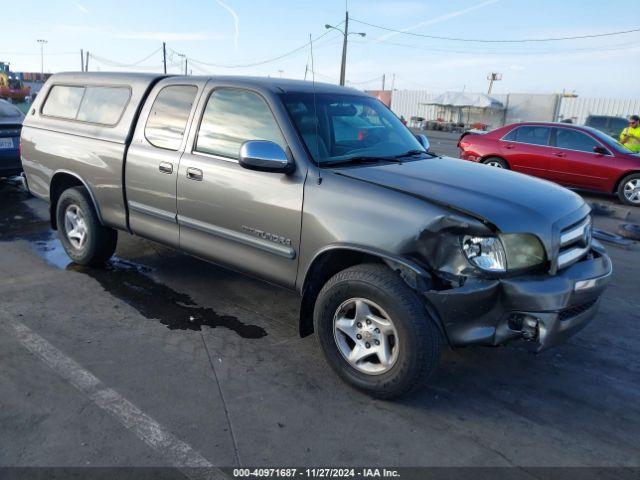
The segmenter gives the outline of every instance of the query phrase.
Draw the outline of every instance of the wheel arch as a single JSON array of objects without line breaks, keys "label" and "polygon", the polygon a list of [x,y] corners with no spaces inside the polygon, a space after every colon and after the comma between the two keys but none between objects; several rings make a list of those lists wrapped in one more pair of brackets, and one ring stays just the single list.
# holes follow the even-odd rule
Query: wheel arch
[{"label": "wheel arch", "polygon": [[640,170],[631,170],[624,173],[620,176],[617,179],[614,184],[614,187],[611,193],[616,194],[617,194],[619,188],[621,183],[627,176],[635,174],[640,174]]},{"label": "wheel arch", "polygon": [[104,225],[99,207],[92,190],[86,181],[76,174],[66,170],[58,170],[53,175],[49,186],[50,216],[50,220],[52,229],[57,230],[56,210],[58,201],[63,192],[69,188],[78,187],[82,187],[86,189],[91,199],[92,204],[95,210],[101,224]]},{"label": "wheel arch", "polygon": [[[405,282],[415,291],[426,288],[431,278],[430,274],[418,264],[392,254],[372,248],[347,244],[338,244],[325,247],[316,253],[305,272],[301,284],[300,291],[302,296],[299,319],[299,331],[301,338],[314,333],[313,320],[313,312],[317,296],[324,285],[333,275],[347,268],[364,263],[374,263],[385,264],[393,270],[398,271]],[[444,333],[440,320],[428,305],[424,302],[440,331]]]}]

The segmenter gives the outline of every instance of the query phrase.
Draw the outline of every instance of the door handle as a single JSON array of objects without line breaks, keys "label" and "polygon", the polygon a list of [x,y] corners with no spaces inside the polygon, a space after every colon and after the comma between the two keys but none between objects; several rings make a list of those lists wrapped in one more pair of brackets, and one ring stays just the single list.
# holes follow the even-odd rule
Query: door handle
[{"label": "door handle", "polygon": [[513,145],[507,145],[506,144],[505,149],[513,149],[516,147]]},{"label": "door handle", "polygon": [[188,168],[187,167],[186,175],[187,179],[198,181],[202,181],[203,179],[203,174],[202,170],[195,168],[190,168],[192,167]]},{"label": "door handle", "polygon": [[159,165],[159,171],[166,174],[172,174],[173,172],[173,166],[171,163],[167,162],[161,162]]},{"label": "door handle", "polygon": [[563,158],[567,156],[566,155],[564,152],[556,152],[552,155]]}]

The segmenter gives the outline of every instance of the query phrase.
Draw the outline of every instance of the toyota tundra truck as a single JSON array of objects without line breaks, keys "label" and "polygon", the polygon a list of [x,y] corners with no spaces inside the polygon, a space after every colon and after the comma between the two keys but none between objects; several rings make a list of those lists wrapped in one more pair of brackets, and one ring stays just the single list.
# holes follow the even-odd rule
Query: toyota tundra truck
[{"label": "toyota tundra truck", "polygon": [[579,195],[554,184],[513,172],[431,154],[426,137],[416,136],[382,103],[360,91],[333,85],[271,78],[170,76],[153,74],[65,73],[51,76],[26,116],[21,135],[21,157],[29,192],[49,202],[51,222],[71,260],[82,265],[101,265],[114,254],[119,231],[134,234],[298,292],[300,296],[299,330],[302,337],[315,332],[329,366],[349,384],[379,398],[392,398],[424,384],[436,366],[442,346],[495,346],[522,340],[540,351],[560,342],[584,327],[594,316],[612,271],[610,259],[592,235],[591,211]]}]

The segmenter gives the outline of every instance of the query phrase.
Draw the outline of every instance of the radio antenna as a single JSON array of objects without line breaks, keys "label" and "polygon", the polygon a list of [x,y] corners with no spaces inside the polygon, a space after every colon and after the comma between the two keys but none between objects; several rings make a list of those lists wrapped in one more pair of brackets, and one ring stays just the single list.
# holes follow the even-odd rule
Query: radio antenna
[{"label": "radio antenna", "polygon": [[322,184],[322,177],[320,164],[319,135],[319,122],[317,106],[317,102],[315,80],[315,68],[314,64],[313,43],[312,34],[309,35],[310,41],[311,70],[312,76],[312,85],[313,93],[314,113],[315,131],[316,151],[316,162],[318,170],[318,185]]}]

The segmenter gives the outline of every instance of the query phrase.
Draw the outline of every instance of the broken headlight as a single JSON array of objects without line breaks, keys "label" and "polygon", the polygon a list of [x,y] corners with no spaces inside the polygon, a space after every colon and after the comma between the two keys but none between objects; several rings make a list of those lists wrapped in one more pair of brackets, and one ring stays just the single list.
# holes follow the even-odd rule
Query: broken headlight
[{"label": "broken headlight", "polygon": [[462,250],[469,261],[478,268],[486,271],[500,273],[509,270],[517,270],[529,268],[539,265],[545,261],[545,254],[543,246],[535,235],[525,234],[506,234],[497,236],[486,237],[474,236],[462,236]]}]

